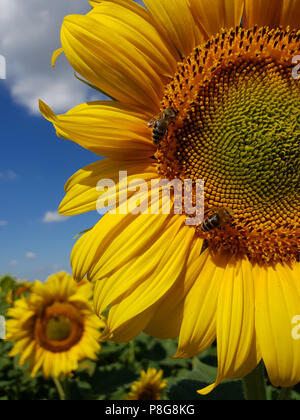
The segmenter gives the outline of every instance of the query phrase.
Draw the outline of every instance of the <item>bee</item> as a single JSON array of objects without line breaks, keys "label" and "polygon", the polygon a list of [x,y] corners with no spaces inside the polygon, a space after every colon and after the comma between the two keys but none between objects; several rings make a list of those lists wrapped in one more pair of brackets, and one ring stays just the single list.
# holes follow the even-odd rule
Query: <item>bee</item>
[{"label": "bee", "polygon": [[213,208],[211,209],[206,213],[211,212],[211,213],[203,222],[201,226],[201,230],[204,232],[209,232],[230,223],[234,217],[233,214],[232,210],[226,207],[222,207],[218,208]]},{"label": "bee", "polygon": [[148,128],[153,127],[152,135],[153,143],[158,146],[162,140],[166,133],[170,124],[173,123],[177,115],[177,112],[172,108],[164,110],[154,117],[153,118],[152,120],[148,122]]}]

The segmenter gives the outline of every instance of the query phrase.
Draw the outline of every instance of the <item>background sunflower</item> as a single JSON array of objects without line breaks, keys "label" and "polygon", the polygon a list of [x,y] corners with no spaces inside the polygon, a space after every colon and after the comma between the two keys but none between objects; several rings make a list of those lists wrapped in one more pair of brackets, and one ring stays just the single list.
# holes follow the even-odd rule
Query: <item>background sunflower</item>
[{"label": "background sunflower", "polygon": [[90,285],[77,286],[72,277],[66,273],[59,273],[50,277],[45,284],[37,282],[33,285],[31,294],[27,297],[22,296],[14,302],[14,306],[7,311],[7,341],[15,342],[9,356],[20,355],[19,364],[23,366],[28,360],[32,378],[36,375],[40,368],[46,378],[53,376],[57,378],[61,375],[67,375],[78,368],[78,362],[85,358],[96,359],[101,347],[99,342],[100,338],[100,329],[106,325],[94,314],[90,300],[92,289]]}]

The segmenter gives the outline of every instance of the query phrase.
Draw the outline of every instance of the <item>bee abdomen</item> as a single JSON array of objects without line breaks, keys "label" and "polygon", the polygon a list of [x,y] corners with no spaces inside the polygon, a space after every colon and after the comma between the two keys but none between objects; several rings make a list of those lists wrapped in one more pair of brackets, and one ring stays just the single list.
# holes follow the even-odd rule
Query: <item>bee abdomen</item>
[{"label": "bee abdomen", "polygon": [[201,228],[203,232],[208,232],[217,228],[220,224],[220,218],[218,214],[214,214],[210,216],[203,222]]},{"label": "bee abdomen", "polygon": [[163,135],[159,135],[154,133],[153,134],[152,138],[154,143],[157,144],[159,144],[163,137]]},{"label": "bee abdomen", "polygon": [[153,129],[152,137],[155,144],[158,144],[163,138],[166,132],[166,129],[162,128],[159,128],[157,127]]},{"label": "bee abdomen", "polygon": [[153,131],[153,135],[159,136],[161,137],[165,134],[166,130],[165,129],[161,130],[163,129],[154,129]]}]

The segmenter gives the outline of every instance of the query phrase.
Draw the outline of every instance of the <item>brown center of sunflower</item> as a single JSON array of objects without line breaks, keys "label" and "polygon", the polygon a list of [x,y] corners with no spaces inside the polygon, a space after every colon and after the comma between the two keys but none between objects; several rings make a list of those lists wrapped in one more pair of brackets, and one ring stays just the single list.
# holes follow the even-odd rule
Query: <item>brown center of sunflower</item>
[{"label": "brown center of sunflower", "polygon": [[160,398],[160,394],[157,389],[149,384],[149,385],[144,386],[142,390],[138,393],[138,400],[151,400],[149,401],[159,400]]},{"label": "brown center of sunflower", "polygon": [[54,302],[52,305],[47,307],[42,315],[37,318],[35,326],[35,335],[37,340],[41,347],[54,353],[64,352],[67,351],[79,342],[83,334],[84,327],[81,315],[78,309],[72,304],[64,302]]},{"label": "brown center of sunflower", "polygon": [[294,30],[256,28],[250,29],[224,30],[209,41],[206,45],[195,48],[191,55],[178,65],[178,72],[166,88],[161,110],[174,109],[177,113],[175,123],[170,125],[167,133],[159,147],[156,155],[160,174],[163,178],[200,179],[205,181],[205,214],[215,213],[216,209],[227,208],[232,212],[233,219],[216,228],[204,232],[200,225],[196,228],[200,236],[206,239],[211,249],[216,252],[227,251],[239,257],[247,255],[252,262],[263,263],[291,262],[299,260],[300,172],[300,82],[291,76],[294,65],[291,60],[300,50],[300,35]]}]

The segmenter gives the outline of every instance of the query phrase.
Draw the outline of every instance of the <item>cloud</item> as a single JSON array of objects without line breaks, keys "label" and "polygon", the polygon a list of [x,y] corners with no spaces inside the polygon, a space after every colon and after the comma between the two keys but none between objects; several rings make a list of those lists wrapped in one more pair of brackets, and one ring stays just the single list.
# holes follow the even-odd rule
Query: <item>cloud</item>
[{"label": "cloud", "polygon": [[43,223],[51,223],[64,222],[70,218],[68,217],[67,217],[59,215],[57,211],[49,211],[47,212],[46,212],[42,220]]},{"label": "cloud", "polygon": [[29,252],[26,253],[25,256],[27,259],[36,259],[37,257],[38,256],[34,253],[29,251]]},{"label": "cloud", "polygon": [[6,170],[4,171],[0,171],[0,180],[5,181],[12,181],[16,179],[17,179],[17,174],[12,170]]},{"label": "cloud", "polygon": [[0,227],[7,226],[8,224],[8,222],[4,220],[0,220]]},{"label": "cloud", "polygon": [[62,269],[62,265],[60,264],[54,264],[50,267],[53,267],[51,268],[54,272],[55,271]]},{"label": "cloud", "polygon": [[64,112],[70,108],[87,100],[92,91],[74,78],[73,71],[71,67],[63,56],[59,57],[56,68],[52,69],[50,64],[52,52],[60,47],[60,29],[64,17],[69,14],[84,14],[90,10],[88,0],[38,0],[27,0],[23,2],[19,0],[0,0],[0,52],[6,61],[6,81],[2,81],[9,89],[14,100],[28,109],[32,114],[39,114],[38,107],[38,99],[40,98],[50,105],[57,112]]},{"label": "cloud", "polygon": [[9,264],[10,266],[14,266],[18,265],[18,261],[14,259],[10,261]]}]

